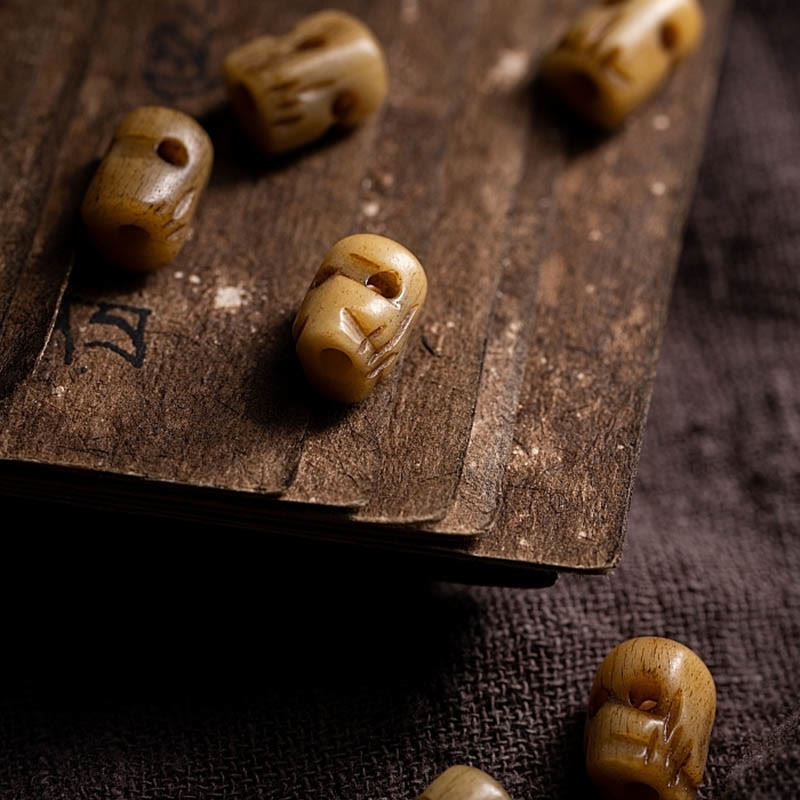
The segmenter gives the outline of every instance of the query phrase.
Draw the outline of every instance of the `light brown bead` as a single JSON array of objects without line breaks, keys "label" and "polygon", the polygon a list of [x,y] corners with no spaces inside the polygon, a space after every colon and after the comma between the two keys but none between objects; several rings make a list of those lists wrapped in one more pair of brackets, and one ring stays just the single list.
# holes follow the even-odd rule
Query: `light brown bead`
[{"label": "light brown bead", "polygon": [[94,175],[83,201],[81,213],[95,247],[112,264],[135,271],[152,271],[167,265],[177,256],[188,234],[198,201],[207,183],[213,160],[213,147],[207,134],[195,120],[179,111],[162,107],[140,107],[126,114],[119,124],[109,149]]},{"label": "light brown bead", "polygon": [[255,144],[268,154],[278,154],[307,144],[319,138],[332,126],[353,127],[378,108],[385,98],[388,84],[386,62],[380,45],[367,27],[352,15],[339,11],[322,11],[300,21],[293,30],[281,37],[261,36],[237,48],[226,57],[223,70],[230,98],[241,124]]},{"label": "light brown bead", "polygon": [[425,791],[419,800],[510,800],[509,796],[500,784],[483,771],[473,767],[458,765],[450,768],[440,775]]},{"label": "light brown bead", "polygon": [[676,641],[655,637],[640,637],[623,642],[608,654],[598,670],[590,696],[585,738],[587,771],[609,800],[690,800],[695,797],[705,766],[716,704],[715,684],[707,667],[693,651]]},{"label": "light brown bead", "polygon": [[697,0],[606,0],[587,9],[579,15],[559,46],[545,60],[542,71],[543,76],[575,111],[600,127],[615,128],[638,106],[658,89],[676,63],[688,55],[699,44],[704,28],[704,16]]},{"label": "light brown bead", "polygon": [[309,382],[322,394],[343,403],[359,402],[368,396],[376,384],[393,370],[424,304],[427,291],[427,279],[422,265],[410,251],[391,239],[371,234],[357,234],[341,239],[327,254],[314,279],[298,312],[293,328],[297,353]]}]

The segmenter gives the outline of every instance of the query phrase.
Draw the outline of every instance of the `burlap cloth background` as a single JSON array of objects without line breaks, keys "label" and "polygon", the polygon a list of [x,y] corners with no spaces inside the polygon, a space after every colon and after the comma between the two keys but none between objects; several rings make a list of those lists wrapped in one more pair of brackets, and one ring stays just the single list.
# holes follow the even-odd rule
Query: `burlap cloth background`
[{"label": "burlap cloth background", "polygon": [[88,522],[84,531],[62,531],[72,544],[58,552],[50,542],[5,562],[17,576],[5,602],[0,701],[0,797],[45,800],[248,798],[414,798],[438,772],[456,761],[479,765],[502,781],[515,799],[593,796],[583,777],[581,745],[584,707],[593,672],[609,648],[633,634],[659,634],[683,640],[705,658],[718,684],[718,711],[702,798],[800,798],[800,487],[798,465],[800,432],[800,8],[795,0],[741,2],[735,16],[724,76],[686,241],[660,366],[622,564],[613,576],[598,578],[563,577],[550,591],[527,591],[409,583],[405,579],[296,568],[278,576],[257,564],[243,570],[234,544],[219,558],[212,543],[185,542],[170,551],[143,530],[118,543],[114,522]]}]

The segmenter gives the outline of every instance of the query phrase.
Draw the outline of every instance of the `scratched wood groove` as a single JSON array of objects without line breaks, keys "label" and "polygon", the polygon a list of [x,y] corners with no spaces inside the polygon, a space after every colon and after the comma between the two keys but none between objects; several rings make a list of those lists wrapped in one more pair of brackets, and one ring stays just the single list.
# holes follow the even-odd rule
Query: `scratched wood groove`
[{"label": "scratched wood groove", "polygon": [[[218,67],[229,48],[258,32],[281,32],[323,4],[206,0],[133,4],[84,0],[66,7],[43,3],[28,15],[17,2],[0,10],[1,38],[32,43],[28,62],[14,62],[15,47],[4,47],[0,69],[15,82],[0,98],[0,111],[21,105],[23,113],[2,115],[2,142],[26,141],[0,178],[0,216],[7,229],[0,266],[0,492],[114,509],[122,508],[406,554],[434,560],[476,580],[548,583],[551,570],[604,571],[617,560],[676,258],[723,49],[729,0],[708,0],[709,34],[702,50],[618,136],[596,140],[558,111],[528,78],[582,0],[558,5],[511,0],[343,2],[338,5],[363,17],[386,46],[394,85],[384,112],[351,135],[331,138],[298,156],[266,164],[244,141],[226,105]],[[396,376],[364,404],[349,411],[333,410],[310,395],[295,362],[288,327],[321,257],[335,240],[357,229],[389,234],[415,250],[430,272],[429,305]],[[143,103],[171,104],[196,116],[211,134],[217,152],[212,179],[194,222],[194,235],[172,267],[145,279],[117,277],[93,256],[75,222],[82,193],[122,111]],[[60,307],[53,335],[31,375],[49,332]],[[65,299],[58,300],[74,263]]]}]

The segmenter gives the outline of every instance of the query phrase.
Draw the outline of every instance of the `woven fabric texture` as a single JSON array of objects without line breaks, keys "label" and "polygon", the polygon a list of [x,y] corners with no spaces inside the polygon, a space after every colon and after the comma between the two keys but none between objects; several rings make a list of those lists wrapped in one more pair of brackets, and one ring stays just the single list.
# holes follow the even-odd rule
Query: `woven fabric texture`
[{"label": "woven fabric texture", "polygon": [[800,671],[800,371],[797,358],[800,324],[800,15],[795,0],[740,3],[734,17],[724,74],[688,230],[657,378],[622,565],[608,577],[563,576],[552,589],[538,591],[418,584],[402,579],[305,571],[238,580],[234,556],[225,564],[155,549],[137,560],[111,550],[106,530],[81,544],[88,563],[80,578],[31,576],[7,601],[3,681],[0,687],[0,797],[18,800],[249,800],[414,798],[444,768],[460,761],[480,766],[504,784],[514,799],[594,796],[583,772],[583,714],[593,674],[606,652],[626,637],[649,634],[673,637],[693,647],[709,665],[718,686],[717,718],[700,798],[800,798],[800,713],[795,702]]}]

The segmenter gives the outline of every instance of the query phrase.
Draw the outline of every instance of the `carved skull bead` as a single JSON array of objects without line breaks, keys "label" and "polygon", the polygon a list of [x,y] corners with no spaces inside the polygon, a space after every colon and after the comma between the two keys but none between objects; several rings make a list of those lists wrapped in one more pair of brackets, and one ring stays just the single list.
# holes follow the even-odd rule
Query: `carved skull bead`
[{"label": "carved skull bead", "polygon": [[98,168],[87,190],[82,206],[81,213],[95,247],[109,261],[124,268],[139,271],[151,271],[169,264],[179,252],[187,236],[198,201],[207,183],[213,159],[213,147],[207,134],[192,117],[166,107],[140,107],[126,114],[119,123],[109,149]]},{"label": "carved skull bead", "polygon": [[421,264],[411,252],[393,240],[372,234],[357,234],[341,239],[327,254],[310,287],[295,319],[293,330],[297,353],[309,381],[319,392],[340,402],[351,403],[363,400],[394,367],[423,306],[427,290],[427,279]]},{"label": "carved skull bead", "polygon": [[600,787],[606,797],[615,800],[690,800],[694,798],[704,770],[716,705],[715,683],[707,667],[693,651],[678,642],[658,637],[640,637],[623,642],[608,654],[597,671],[590,695],[585,737],[587,770],[592,781]]},{"label": "carved skull bead", "polygon": [[575,111],[601,127],[614,128],[660,86],[676,63],[688,55],[698,44],[704,28],[704,16],[697,0],[606,0],[587,9],[579,15],[557,48],[543,63],[543,76]]},{"label": "carved skull bead", "polygon": [[473,767],[458,765],[449,768],[436,779],[425,791],[419,800],[510,800],[509,796],[500,784],[483,771]]},{"label": "carved skull bead", "polygon": [[300,21],[293,30],[281,37],[263,36],[250,41],[231,52],[225,60],[223,70],[230,98],[241,124],[252,140],[267,154],[278,154],[314,141],[333,126],[353,127],[378,108],[385,98],[388,83],[386,63],[380,45],[367,27],[352,15],[339,11],[322,11]]}]

